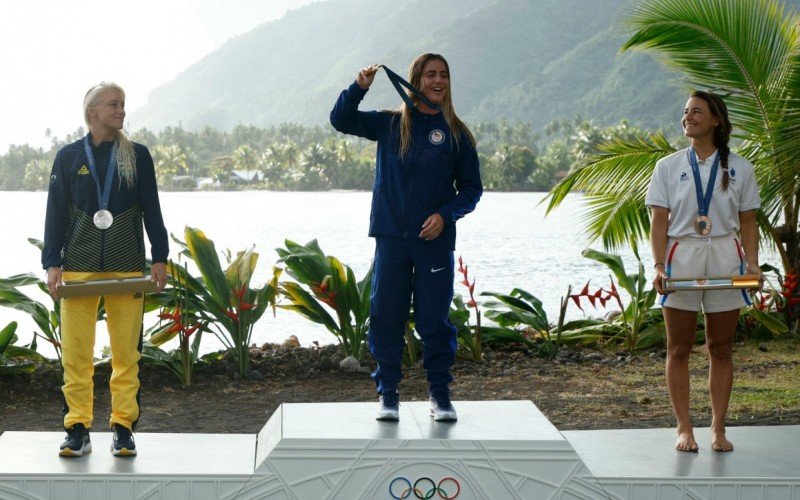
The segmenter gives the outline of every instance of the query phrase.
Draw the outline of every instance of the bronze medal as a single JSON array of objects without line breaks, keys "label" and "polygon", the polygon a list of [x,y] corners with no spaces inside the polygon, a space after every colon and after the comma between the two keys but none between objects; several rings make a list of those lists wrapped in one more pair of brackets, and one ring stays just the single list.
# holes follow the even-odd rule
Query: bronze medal
[{"label": "bronze medal", "polygon": [[700,215],[695,219],[694,224],[694,228],[697,234],[704,236],[708,235],[711,231],[712,227],[712,222],[709,217],[704,215]]}]

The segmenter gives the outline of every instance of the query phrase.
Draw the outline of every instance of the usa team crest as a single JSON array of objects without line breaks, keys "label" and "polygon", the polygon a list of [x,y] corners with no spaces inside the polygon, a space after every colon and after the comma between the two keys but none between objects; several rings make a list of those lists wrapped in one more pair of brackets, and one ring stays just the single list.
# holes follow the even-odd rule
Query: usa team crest
[{"label": "usa team crest", "polygon": [[439,129],[434,129],[429,135],[429,140],[432,144],[437,145],[444,143],[445,136],[444,132]]}]

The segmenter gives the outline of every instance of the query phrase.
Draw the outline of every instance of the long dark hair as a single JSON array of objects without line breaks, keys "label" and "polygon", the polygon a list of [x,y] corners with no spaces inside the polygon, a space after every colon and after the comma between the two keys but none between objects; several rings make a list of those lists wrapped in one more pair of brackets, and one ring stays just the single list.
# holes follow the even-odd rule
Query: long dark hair
[{"label": "long dark hair", "polygon": [[714,129],[713,140],[714,144],[718,151],[720,156],[720,163],[723,170],[723,176],[721,182],[722,191],[726,192],[728,188],[730,179],[728,170],[730,150],[728,143],[732,132],[732,125],[730,121],[726,104],[721,97],[711,92],[701,91],[698,90],[691,93],[691,97],[696,97],[705,101],[708,105],[710,111],[715,118],[719,121],[719,125]]}]

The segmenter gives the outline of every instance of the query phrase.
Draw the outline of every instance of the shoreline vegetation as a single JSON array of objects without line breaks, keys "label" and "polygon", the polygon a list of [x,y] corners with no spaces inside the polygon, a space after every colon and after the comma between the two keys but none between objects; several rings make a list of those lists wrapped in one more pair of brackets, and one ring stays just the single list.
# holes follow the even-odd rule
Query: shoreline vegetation
[{"label": "shoreline vegetation", "polygon": [[[153,157],[159,188],[163,190],[190,191],[254,189],[297,191],[339,190],[371,190],[374,176],[375,143],[354,137],[344,137],[329,126],[312,127],[288,123],[269,127],[239,125],[229,132],[206,127],[198,131],[185,130],[179,126],[166,128],[157,134],[144,128],[130,134],[131,139],[148,147]],[[534,130],[531,124],[523,122],[478,123],[471,128],[477,139],[483,180],[486,189],[492,191],[547,191],[576,166],[580,158],[598,152],[598,145],[614,136],[628,136],[641,132],[623,122],[613,126],[601,126],[577,117],[553,121],[542,130]],[[86,132],[82,127],[62,138],[48,136],[52,145],[44,148],[24,144],[11,146],[0,158],[0,190],[46,190],[55,153],[62,147],[82,137]]]}]

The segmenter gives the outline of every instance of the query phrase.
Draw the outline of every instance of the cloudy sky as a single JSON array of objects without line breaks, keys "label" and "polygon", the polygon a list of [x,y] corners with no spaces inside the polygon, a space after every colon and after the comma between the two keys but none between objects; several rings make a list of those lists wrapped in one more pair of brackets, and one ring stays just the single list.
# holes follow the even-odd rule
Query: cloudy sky
[{"label": "cloudy sky", "polygon": [[46,132],[49,128],[53,135],[62,136],[82,125],[82,98],[89,87],[100,81],[114,81],[126,88],[127,108],[129,112],[143,105],[152,89],[173,79],[176,75],[231,38],[246,32],[258,25],[281,17],[288,11],[310,3],[315,0],[143,0],[116,2],[93,0],[66,1],[60,0],[31,0],[23,2],[0,2],[0,154],[6,153],[10,144],[48,145]]}]

